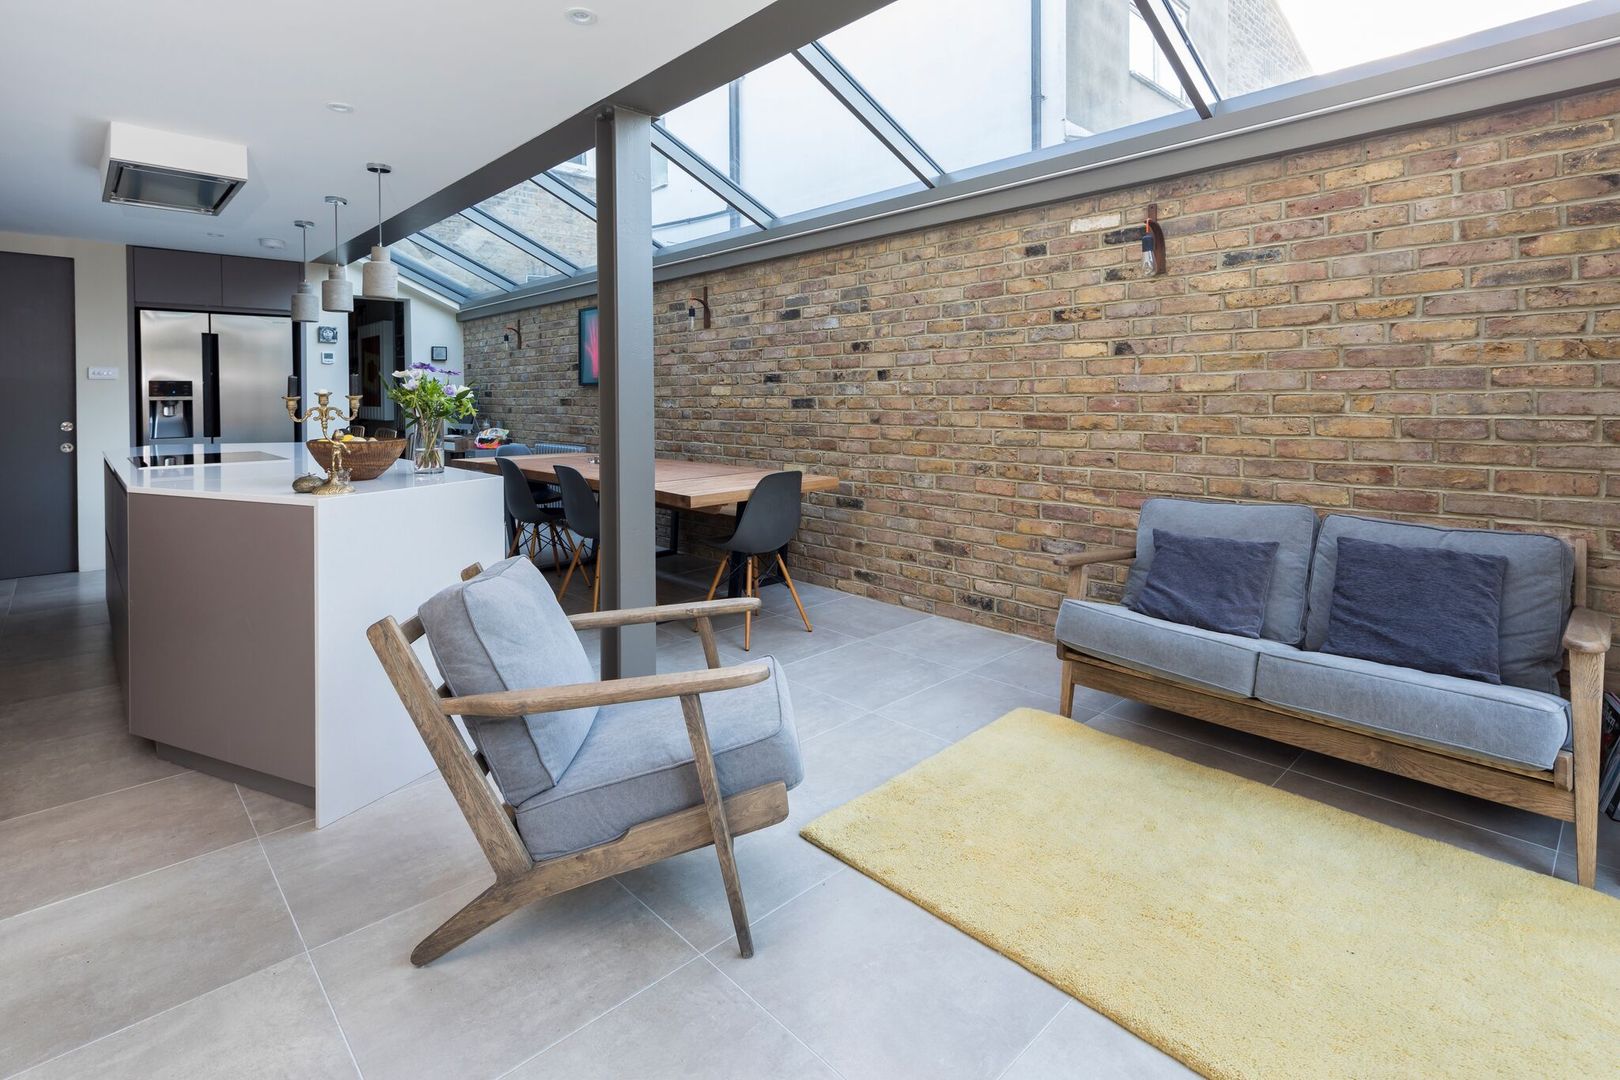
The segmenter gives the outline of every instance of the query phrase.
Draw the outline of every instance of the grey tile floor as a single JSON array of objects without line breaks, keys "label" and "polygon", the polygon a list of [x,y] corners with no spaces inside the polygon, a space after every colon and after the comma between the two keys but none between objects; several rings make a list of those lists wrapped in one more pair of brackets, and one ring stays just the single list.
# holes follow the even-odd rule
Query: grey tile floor
[{"label": "grey tile floor", "polygon": [[[1186,1070],[1103,1017],[797,838],[797,828],[1018,705],[1054,708],[1058,666],[1048,645],[809,585],[802,589],[817,631],[805,634],[782,587],[768,588],[752,653],[778,656],[792,684],[807,771],[787,823],[738,840],[738,856],[759,950],[750,961],[738,958],[712,853],[699,851],[532,906],[423,971],[409,967],[409,948],[491,877],[444,784],[431,777],[318,832],[303,808],[168,764],[122,729],[100,573],[0,582],[0,1076],[85,1077],[828,1078],[1187,1077]],[[1074,716],[1098,729],[1526,867],[1573,876],[1569,826],[1083,690]],[[659,664],[668,670],[701,665],[701,650],[687,629],[659,629]],[[665,561],[659,591],[666,602],[701,594],[705,568]],[[1620,828],[1603,823],[1600,885],[1620,896]],[[720,633],[728,658],[743,656],[740,621]]]}]

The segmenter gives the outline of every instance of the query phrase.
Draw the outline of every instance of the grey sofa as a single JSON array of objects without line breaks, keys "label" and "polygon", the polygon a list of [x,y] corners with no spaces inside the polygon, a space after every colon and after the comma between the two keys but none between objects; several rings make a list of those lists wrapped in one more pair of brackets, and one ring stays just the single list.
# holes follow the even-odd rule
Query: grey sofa
[{"label": "grey sofa", "polygon": [[[1538,534],[1442,528],[1340,515],[1320,518],[1308,507],[1152,499],[1143,505],[1134,547],[1101,548],[1058,556],[1070,579],[1054,630],[1063,669],[1061,701],[1071,712],[1075,685],[1086,685],[1310,749],[1574,822],[1580,883],[1592,886],[1595,873],[1597,763],[1604,659],[1610,640],[1609,619],[1573,604],[1585,594],[1584,544]],[[1498,631],[1502,685],[1322,652],[1334,590],[1338,540],[1349,537],[1412,548],[1435,548],[1500,556],[1507,561]],[[1089,597],[1091,567],[1110,562],[1132,563],[1125,585],[1126,602],[1139,593],[1153,562],[1155,529],[1182,535],[1276,542],[1277,550],[1259,638],[1248,638],[1165,621]],[[1561,691],[1558,677],[1568,655],[1569,691]]]}]

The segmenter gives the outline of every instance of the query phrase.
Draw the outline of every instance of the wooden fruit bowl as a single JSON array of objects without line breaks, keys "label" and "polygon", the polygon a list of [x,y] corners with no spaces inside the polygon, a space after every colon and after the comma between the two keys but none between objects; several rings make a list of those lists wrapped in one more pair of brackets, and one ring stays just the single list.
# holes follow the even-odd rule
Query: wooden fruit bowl
[{"label": "wooden fruit bowl", "polygon": [[[350,472],[352,481],[363,481],[377,478],[402,456],[407,442],[403,437],[372,442],[359,440],[343,443],[343,463]],[[329,473],[334,449],[331,443],[321,440],[311,440],[305,443],[312,457]]]}]

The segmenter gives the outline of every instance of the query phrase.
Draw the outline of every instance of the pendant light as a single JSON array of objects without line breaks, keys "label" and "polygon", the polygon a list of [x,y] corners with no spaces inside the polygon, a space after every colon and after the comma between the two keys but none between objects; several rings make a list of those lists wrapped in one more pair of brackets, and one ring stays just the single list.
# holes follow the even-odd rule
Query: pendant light
[{"label": "pendant light", "polygon": [[[322,309],[329,312],[352,312],[354,308],[353,290],[341,261],[337,261],[329,268],[328,277],[321,285]],[[339,247],[342,243],[338,223],[338,211],[340,206],[348,204],[345,197],[328,194],[324,200],[332,205],[334,220],[334,243]]]},{"label": "pendant light", "polygon": [[378,210],[377,243],[372,247],[370,260],[362,269],[362,295],[369,298],[392,300],[398,297],[398,279],[397,268],[392,264],[388,250],[382,244],[382,177],[392,171],[390,165],[372,162],[367,164],[366,169],[377,176]]},{"label": "pendant light", "polygon": [[296,323],[317,323],[320,317],[320,305],[314,284],[308,279],[307,267],[308,230],[316,224],[311,220],[296,220],[293,224],[302,234],[303,262],[301,266],[301,279],[291,300],[291,310],[292,320]]}]

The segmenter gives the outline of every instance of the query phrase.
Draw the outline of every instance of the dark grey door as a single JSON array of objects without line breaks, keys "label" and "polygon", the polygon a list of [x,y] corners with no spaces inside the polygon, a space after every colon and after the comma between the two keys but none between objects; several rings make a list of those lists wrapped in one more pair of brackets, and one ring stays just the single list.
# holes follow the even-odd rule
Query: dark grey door
[{"label": "dark grey door", "polygon": [[66,258],[0,252],[0,461],[5,462],[5,481],[0,484],[0,579],[66,572],[77,569],[75,529],[76,468],[74,300],[73,261]]}]

